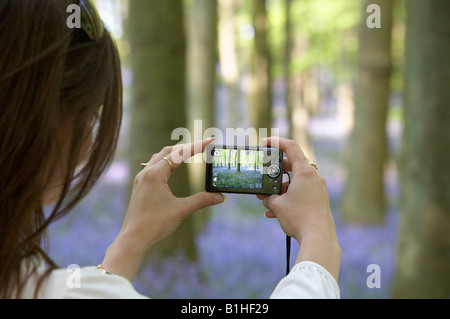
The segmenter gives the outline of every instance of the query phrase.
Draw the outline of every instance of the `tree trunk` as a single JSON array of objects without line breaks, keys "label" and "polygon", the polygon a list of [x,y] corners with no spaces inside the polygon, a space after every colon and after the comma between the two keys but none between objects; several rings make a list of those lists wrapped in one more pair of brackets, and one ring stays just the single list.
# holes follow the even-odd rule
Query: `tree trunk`
[{"label": "tree trunk", "polygon": [[[219,12],[219,25],[218,29],[219,37],[219,49],[220,69],[222,78],[225,84],[227,96],[226,108],[225,109],[227,113],[222,119],[218,126],[223,128],[228,127],[235,127],[239,121],[238,107],[239,97],[239,73],[238,58],[236,44],[236,34],[235,29],[236,25],[235,20],[237,0],[218,0]],[[223,118],[228,118],[228,122],[224,123]]]},{"label": "tree trunk", "polygon": [[405,124],[402,175],[403,189],[402,210],[398,249],[398,258],[394,294],[395,298],[448,298],[450,294],[450,277],[448,273],[450,268],[450,157],[449,153],[450,131],[450,92],[449,88],[450,78],[450,65],[447,60],[450,49],[450,25],[447,20],[450,10],[450,2],[445,0],[407,0],[406,5],[407,12],[405,82]]},{"label": "tree trunk", "polygon": [[[176,144],[171,138],[171,134],[174,129],[180,127],[186,127],[185,102],[185,42],[182,0],[151,1],[145,0],[132,0],[129,6],[129,38],[132,51],[130,59],[133,76],[133,82],[131,90],[131,100],[130,147],[129,152],[131,176],[135,176],[140,168],[139,164],[149,160],[152,155],[161,151],[164,146]],[[179,249],[185,252],[190,258],[195,258],[194,231],[192,219],[187,219],[173,236],[160,245],[151,250],[162,255],[167,255]],[[170,178],[169,185],[176,196],[186,196],[190,194],[188,179],[188,173],[186,165],[182,165]]]},{"label": "tree trunk", "polygon": [[215,84],[217,53],[217,2],[208,0],[193,0],[190,5],[189,12],[189,31],[187,76],[188,116],[188,121],[191,133],[194,134],[193,125],[195,120],[202,120],[203,130],[214,126]]},{"label": "tree trunk", "polygon": [[265,4],[266,0],[253,0],[253,20],[255,33],[252,71],[252,78],[251,101],[249,110],[251,123],[255,127],[258,134],[260,128],[267,129],[267,136],[262,137],[271,136],[272,117],[271,110],[271,88],[270,65],[270,54],[267,42],[268,25],[267,18],[267,14]]},{"label": "tree trunk", "polygon": [[[392,0],[366,0],[363,4],[363,13],[359,36],[359,78],[356,96],[354,126],[351,139],[351,147],[348,165],[348,178],[346,188],[342,202],[342,216],[344,220],[366,223],[380,223],[384,222],[385,208],[384,187],[383,176],[387,150],[386,137],[386,119],[390,89],[391,57]],[[369,28],[366,23],[367,16],[366,9],[371,3],[380,5],[381,11],[381,28]]]},{"label": "tree trunk", "polygon": [[309,135],[307,131],[307,127],[311,114],[311,109],[314,107],[310,105],[313,92],[318,93],[318,91],[305,93],[311,88],[315,88],[308,85],[310,74],[309,68],[307,71],[297,74],[291,76],[287,85],[289,86],[290,116],[291,127],[290,132],[291,138],[298,143],[307,157],[312,161],[315,159],[315,155],[313,147],[311,143]]},{"label": "tree trunk", "polygon": [[314,151],[309,138],[307,130],[307,126],[310,116],[311,110],[316,107],[311,105],[315,98],[318,103],[317,90],[305,92],[309,89],[307,83],[311,73],[309,69],[301,73],[293,74],[291,68],[291,63],[294,57],[305,54],[305,48],[309,46],[305,43],[309,40],[303,37],[294,42],[296,37],[294,25],[292,23],[292,8],[293,0],[285,0],[285,30],[284,59],[283,64],[286,89],[285,90],[285,97],[287,109],[287,116],[290,120],[290,125],[288,137],[296,141],[300,146],[305,154],[310,160],[314,160]]},{"label": "tree trunk", "polygon": [[[205,0],[193,0],[190,4],[187,17],[189,29],[188,35],[187,66],[187,94],[188,126],[191,133],[191,138],[200,141],[203,137],[204,130],[214,126],[215,106],[215,82],[217,55],[217,1]],[[189,175],[192,192],[196,193],[204,190],[205,186],[205,172],[203,158],[203,154],[198,154],[195,159],[188,166]],[[198,230],[201,230],[206,219],[207,214],[211,209],[205,208],[195,214]],[[194,121],[201,121],[202,130],[198,128],[200,122]],[[194,123],[197,123],[196,128]]]},{"label": "tree trunk", "polygon": [[[285,16],[285,26],[284,24],[285,33],[284,52],[283,67],[285,87],[284,97],[286,105],[287,115],[287,119],[292,119],[292,115],[293,105],[291,96],[292,88],[292,83],[291,66],[292,58],[291,58],[293,47],[293,36],[292,38],[293,30],[291,13],[292,5],[292,0],[285,0],[284,3],[285,8],[284,12]],[[291,139],[293,138],[292,133],[292,124],[291,122],[287,137]]]},{"label": "tree trunk", "polygon": [[236,170],[239,174],[241,171],[241,151],[239,150],[237,150],[237,168]]}]

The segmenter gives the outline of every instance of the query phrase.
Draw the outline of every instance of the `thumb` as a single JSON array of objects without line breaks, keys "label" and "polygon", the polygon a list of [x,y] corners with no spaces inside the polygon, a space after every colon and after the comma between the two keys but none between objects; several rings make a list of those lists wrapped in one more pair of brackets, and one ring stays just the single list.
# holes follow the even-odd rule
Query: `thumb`
[{"label": "thumb", "polygon": [[189,197],[183,198],[181,200],[184,207],[184,212],[186,216],[194,212],[203,208],[215,205],[220,204],[226,201],[226,196],[218,193],[200,192]]}]

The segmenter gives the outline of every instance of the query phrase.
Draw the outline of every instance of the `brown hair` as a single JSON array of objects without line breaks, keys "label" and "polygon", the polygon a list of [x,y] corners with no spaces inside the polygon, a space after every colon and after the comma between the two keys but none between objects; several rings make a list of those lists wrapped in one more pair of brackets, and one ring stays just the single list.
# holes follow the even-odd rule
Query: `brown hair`
[{"label": "brown hair", "polygon": [[[46,228],[54,220],[64,215],[86,195],[111,161],[115,150],[120,127],[122,110],[122,88],[119,55],[107,29],[98,41],[75,41],[74,30],[67,27],[67,6],[78,1],[46,0],[1,0],[0,5],[0,195],[0,298],[19,297],[27,278],[21,274],[21,266],[32,257],[44,258],[49,266],[49,272],[56,267],[41,247],[44,243]],[[55,171],[60,175],[59,180],[63,181],[59,198],[49,214],[44,214],[44,194],[55,177]],[[97,121],[92,144],[86,155],[82,158],[87,137],[87,128],[94,117]],[[35,266],[30,266],[30,274],[36,271]]]}]

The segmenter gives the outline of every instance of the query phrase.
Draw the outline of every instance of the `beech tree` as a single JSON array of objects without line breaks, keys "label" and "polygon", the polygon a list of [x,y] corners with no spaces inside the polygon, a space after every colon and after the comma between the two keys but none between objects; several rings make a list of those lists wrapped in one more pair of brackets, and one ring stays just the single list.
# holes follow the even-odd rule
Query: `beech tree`
[{"label": "beech tree", "polygon": [[[390,90],[391,60],[391,36],[393,4],[393,0],[365,0],[362,5],[363,11],[359,32],[359,76],[356,90],[354,124],[350,145],[350,152],[347,166],[348,175],[346,189],[342,201],[342,209],[343,219],[347,221],[355,221],[367,223],[380,223],[384,221],[385,205],[383,176],[387,150],[386,141],[386,120]],[[371,14],[370,7],[375,8]],[[380,10],[378,15],[376,10]]]},{"label": "beech tree", "polygon": [[450,92],[449,88],[450,78],[450,65],[447,60],[450,49],[450,24],[447,19],[450,8],[450,2],[445,0],[407,0],[406,5],[406,37],[405,86],[404,90],[405,108],[404,146],[401,167],[403,191],[401,220],[397,253],[397,266],[394,290],[394,298],[448,298],[450,294],[450,277],[448,273],[450,262],[450,172],[449,146],[450,136]]},{"label": "beech tree", "polygon": [[[214,126],[215,106],[216,64],[218,59],[217,54],[217,34],[218,6],[217,1],[205,0],[192,0],[185,9],[187,13],[187,75],[187,101],[186,105],[187,109],[187,120],[192,139],[198,139],[194,125],[195,121],[201,121],[203,130]],[[198,154],[196,158],[188,166],[189,176],[192,192],[199,192],[204,190],[205,172],[204,164],[202,160],[202,154]],[[194,221],[196,230],[201,230],[211,208],[205,208],[198,212],[192,217]],[[199,132],[203,138],[203,131]]]},{"label": "beech tree", "polygon": [[[140,169],[139,164],[149,160],[152,155],[161,151],[164,146],[172,145],[178,143],[171,140],[171,134],[174,129],[187,126],[185,105],[186,105],[185,79],[186,73],[186,45],[184,23],[183,5],[182,0],[151,1],[145,0],[134,0],[129,2],[128,37],[131,47],[130,62],[133,75],[133,83],[131,89],[131,105],[130,140],[129,144],[130,176],[135,176]],[[169,254],[177,249],[181,249],[191,258],[195,258],[195,233],[193,219],[187,218],[174,235],[156,247],[151,251],[163,255]],[[187,196],[191,194],[190,184],[186,182],[188,178],[187,165],[183,165],[172,173],[169,184],[173,193],[177,196]]]},{"label": "beech tree", "polygon": [[266,0],[253,0],[253,23],[255,32],[253,57],[252,66],[252,84],[250,98],[250,106],[249,111],[252,124],[258,132],[260,128],[267,128],[267,136],[271,136],[272,119],[271,112],[271,85],[272,83],[270,73],[270,53],[267,40],[268,26],[266,4]]}]

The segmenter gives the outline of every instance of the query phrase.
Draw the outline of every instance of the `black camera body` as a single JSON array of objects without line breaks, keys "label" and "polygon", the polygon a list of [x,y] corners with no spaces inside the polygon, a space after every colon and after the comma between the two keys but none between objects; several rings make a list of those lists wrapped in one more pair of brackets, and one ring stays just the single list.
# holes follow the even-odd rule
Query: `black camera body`
[{"label": "black camera body", "polygon": [[280,194],[281,192],[283,172],[283,152],[276,148],[264,146],[236,146],[214,145],[209,144],[206,150],[206,170],[205,191],[211,192],[249,194],[261,194],[265,195]]}]

